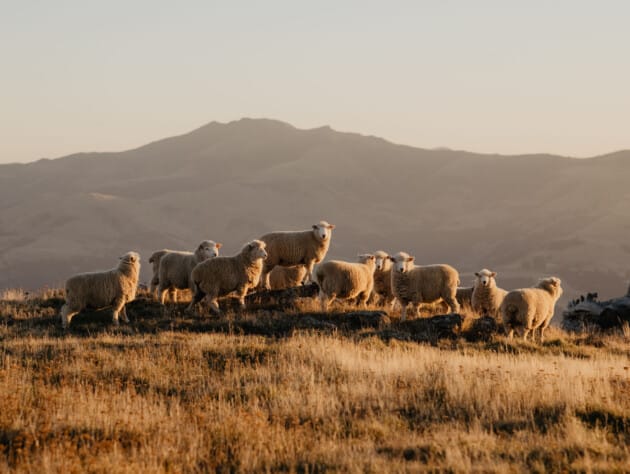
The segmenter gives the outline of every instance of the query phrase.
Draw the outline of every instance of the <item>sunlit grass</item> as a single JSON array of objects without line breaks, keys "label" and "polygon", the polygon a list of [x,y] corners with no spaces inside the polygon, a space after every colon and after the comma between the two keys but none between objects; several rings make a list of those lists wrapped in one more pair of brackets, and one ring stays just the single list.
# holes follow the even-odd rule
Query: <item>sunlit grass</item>
[{"label": "sunlit grass", "polygon": [[[462,337],[433,341],[432,346],[403,339],[415,330],[413,322],[399,323],[394,316],[388,328],[320,332],[313,329],[272,333],[275,327],[300,318],[300,313],[231,315],[214,319],[215,327],[198,317],[184,320],[180,313],[154,314],[156,306],[140,302],[130,314],[133,323],[115,330],[105,317],[94,323],[80,317],[68,333],[60,330],[55,316],[61,302],[53,297],[16,302],[2,301],[0,332],[0,470],[48,472],[97,471],[106,472],[301,471],[397,472],[406,470],[555,471],[626,470],[630,459],[630,350],[625,336],[569,335],[555,328],[543,345],[495,337],[467,343]],[[264,336],[246,333],[255,320],[271,319]],[[145,318],[162,324],[166,317],[178,330],[142,324]]]}]

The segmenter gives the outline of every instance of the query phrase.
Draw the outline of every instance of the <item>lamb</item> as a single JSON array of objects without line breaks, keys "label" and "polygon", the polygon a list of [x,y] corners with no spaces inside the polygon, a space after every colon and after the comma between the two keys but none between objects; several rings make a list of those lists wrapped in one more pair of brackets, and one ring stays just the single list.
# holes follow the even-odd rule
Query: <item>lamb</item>
[{"label": "lamb", "polygon": [[328,261],[318,265],[315,271],[316,282],[320,288],[319,298],[323,312],[327,311],[329,304],[336,298],[349,300],[354,299],[365,306],[372,292],[374,283],[375,256],[370,254],[364,254],[359,256],[359,263],[354,263],[335,260]]},{"label": "lamb", "polygon": [[331,237],[331,232],[335,226],[321,220],[318,224],[313,225],[312,229],[303,231],[284,231],[274,232],[261,236],[260,240],[265,242],[268,256],[265,261],[261,281],[261,286],[266,289],[270,289],[269,272],[277,265],[283,266],[304,265],[307,273],[301,283],[313,281],[313,269],[315,264],[323,260],[329,248]]},{"label": "lamb", "polygon": [[288,266],[290,267],[278,266],[274,267],[269,274],[270,290],[277,290],[295,287],[301,284],[306,274],[306,267],[303,265]]},{"label": "lamb", "polygon": [[153,253],[149,259],[149,261],[152,265],[152,278],[150,282],[150,292],[157,300],[157,290],[159,282],[159,266],[161,258],[167,253],[172,251],[167,249],[163,249]]},{"label": "lamb", "polygon": [[119,265],[115,268],[107,271],[77,274],[68,279],[65,286],[66,301],[61,310],[61,324],[64,329],[68,327],[73,316],[86,308],[100,309],[112,306],[113,310],[113,323],[119,326],[119,314],[125,323],[129,322],[126,312],[125,304],[135,299],[140,269],[140,255],[135,252],[129,252],[120,257]]},{"label": "lamb", "polygon": [[540,280],[536,287],[532,288],[519,289],[508,292],[500,306],[500,312],[504,327],[512,339],[515,329],[526,340],[530,330],[535,336],[535,330],[540,327],[540,342],[543,342],[544,331],[548,326],[554,314],[555,305],[563,292],[560,279],[556,277],[551,277]]},{"label": "lamb", "polygon": [[457,313],[460,308],[456,298],[456,294],[459,283],[459,273],[452,267],[446,264],[422,266],[413,265],[414,257],[404,252],[400,252],[393,257],[389,257],[394,264],[391,274],[391,281],[392,293],[400,303],[402,308],[401,317],[402,322],[406,320],[407,307],[411,302],[417,315],[419,303],[432,303],[442,299],[449,306],[451,311]]},{"label": "lamb", "polygon": [[499,309],[501,304],[507,293],[507,291],[501,288],[496,285],[496,277],[497,273],[483,268],[481,271],[475,273],[475,278],[474,289],[472,295],[472,308],[474,312],[480,316],[489,316],[495,319],[499,319]]},{"label": "lamb", "polygon": [[378,296],[385,306],[393,306],[395,299],[391,287],[391,277],[392,263],[387,253],[381,250],[374,252],[375,260],[374,285],[373,294]]},{"label": "lamb", "polygon": [[194,297],[187,310],[192,310],[202,299],[207,298],[210,302],[211,309],[216,315],[221,312],[217,301],[218,297],[227,295],[232,292],[236,292],[242,309],[245,309],[245,297],[249,289],[256,287],[259,283],[263,268],[263,262],[268,256],[265,243],[259,240],[255,240],[246,244],[238,255],[227,257],[217,257],[203,261],[194,267],[191,276],[195,289]]},{"label": "lamb", "polygon": [[171,294],[172,299],[176,304],[177,300],[176,291],[188,289],[194,290],[190,276],[193,269],[197,264],[210,258],[218,256],[222,244],[209,240],[204,240],[199,245],[194,252],[188,252],[172,251],[165,254],[161,259],[159,265],[159,280],[158,293],[161,304],[165,304],[165,298],[167,289]]}]

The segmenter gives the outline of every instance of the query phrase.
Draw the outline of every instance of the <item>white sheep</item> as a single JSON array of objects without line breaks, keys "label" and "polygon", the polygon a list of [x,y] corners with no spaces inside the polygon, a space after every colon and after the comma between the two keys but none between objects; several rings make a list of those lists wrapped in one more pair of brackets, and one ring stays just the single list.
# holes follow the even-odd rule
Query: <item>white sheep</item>
[{"label": "white sheep", "polygon": [[392,307],[395,300],[391,287],[391,277],[392,263],[387,252],[381,250],[374,252],[375,260],[374,285],[373,294],[378,296],[386,307]]},{"label": "white sheep", "polygon": [[459,274],[452,266],[442,264],[438,265],[418,266],[413,265],[414,257],[404,252],[400,252],[393,257],[389,257],[394,264],[391,274],[391,285],[393,294],[400,303],[402,308],[401,318],[403,322],[406,318],[407,307],[411,302],[417,315],[419,304],[436,302],[442,299],[450,308],[451,312],[459,312],[459,305],[456,298],[456,294],[459,283]]},{"label": "white sheep", "polygon": [[73,316],[86,308],[100,309],[112,306],[113,310],[112,318],[115,325],[119,324],[119,315],[121,315],[124,322],[129,322],[126,312],[125,304],[135,299],[140,269],[140,255],[135,252],[128,252],[120,258],[119,265],[115,268],[107,271],[78,274],[68,279],[65,286],[66,301],[61,310],[61,322],[63,328],[67,328]]},{"label": "white sheep", "polygon": [[167,253],[173,250],[163,249],[153,253],[150,257],[148,261],[152,264],[152,278],[150,282],[150,292],[153,297],[157,300],[157,290],[159,282],[159,266],[161,258]]},{"label": "white sheep", "polygon": [[540,341],[543,341],[544,331],[548,326],[553,316],[555,305],[562,294],[561,281],[558,277],[551,277],[540,280],[536,287],[532,288],[519,289],[508,292],[501,303],[500,312],[504,327],[510,338],[512,338],[515,330],[526,340],[530,330],[535,336],[535,330],[540,327]]},{"label": "white sheep", "polygon": [[193,252],[173,251],[167,253],[161,257],[159,265],[159,281],[158,292],[160,301],[163,305],[165,301],[166,292],[169,291],[173,302],[177,302],[177,296],[176,291],[189,289],[194,290],[190,276],[193,269],[197,264],[211,258],[218,256],[222,244],[209,240],[203,240]]},{"label": "white sheep", "polygon": [[242,309],[245,309],[245,296],[249,290],[256,287],[259,283],[263,267],[263,262],[267,255],[265,248],[265,243],[259,240],[254,240],[244,246],[239,254],[229,257],[217,257],[203,261],[193,268],[191,278],[195,289],[194,298],[187,309],[192,310],[196,304],[205,298],[210,302],[210,307],[215,314],[221,314],[217,299],[235,291]]},{"label": "white sheep", "polygon": [[355,300],[365,306],[372,292],[374,283],[375,256],[370,254],[359,255],[359,263],[354,263],[335,260],[325,262],[318,265],[315,270],[315,279],[320,289],[319,295],[321,306],[323,312],[327,311],[328,305],[336,298],[348,300]]},{"label": "white sheep", "polygon": [[313,266],[324,259],[330,244],[332,231],[335,226],[321,220],[318,224],[313,225],[312,229],[303,231],[279,231],[266,234],[259,239],[266,244],[268,256],[265,261],[261,281],[261,287],[270,289],[269,278],[269,272],[277,265],[283,266],[304,265],[306,269],[306,275],[302,283],[313,280]]},{"label": "white sheep", "polygon": [[497,286],[496,281],[496,272],[487,269],[483,269],[475,274],[475,279],[471,302],[473,311],[480,316],[489,316],[496,319],[499,319],[499,309],[507,291]]},{"label": "white sheep", "polygon": [[301,285],[306,275],[306,267],[303,265],[297,265],[285,267],[279,265],[274,267],[269,274],[269,282],[271,290],[278,290],[295,287]]}]

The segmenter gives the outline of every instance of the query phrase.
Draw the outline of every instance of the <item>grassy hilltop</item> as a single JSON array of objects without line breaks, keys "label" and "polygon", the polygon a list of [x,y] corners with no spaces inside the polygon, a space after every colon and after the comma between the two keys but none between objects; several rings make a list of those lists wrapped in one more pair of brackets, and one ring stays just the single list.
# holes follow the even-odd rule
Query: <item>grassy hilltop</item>
[{"label": "grassy hilltop", "polygon": [[461,471],[626,471],[630,462],[630,349],[628,333],[569,335],[554,327],[543,345],[508,340],[493,331],[491,323],[458,322],[422,318],[405,322],[377,313],[348,313],[349,308],[339,308],[337,313],[319,314],[309,302],[289,311],[266,309],[220,317],[186,315],[181,304],[164,311],[144,295],[127,307],[131,323],[114,329],[108,311],[78,315],[66,333],[59,328],[58,313],[63,300],[57,291],[26,296],[18,292],[6,292],[0,303],[0,401],[0,471],[37,472],[151,472],[260,471],[315,472],[330,471],[371,472],[432,470]]}]

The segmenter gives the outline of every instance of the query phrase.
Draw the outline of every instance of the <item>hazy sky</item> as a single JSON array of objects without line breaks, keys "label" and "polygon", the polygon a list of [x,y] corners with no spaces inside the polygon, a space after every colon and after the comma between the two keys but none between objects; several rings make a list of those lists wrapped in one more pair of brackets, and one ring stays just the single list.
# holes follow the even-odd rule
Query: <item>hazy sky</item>
[{"label": "hazy sky", "polygon": [[244,117],[272,117],[305,129],[328,124],[336,129],[381,136],[395,142],[428,148],[439,147],[503,153],[548,152],[576,156],[591,156],[630,147],[630,1],[560,0],[310,1],[192,1],[0,0],[0,162],[26,161],[84,151],[116,151],[135,147],[153,140],[190,131],[210,121],[229,121]]}]

